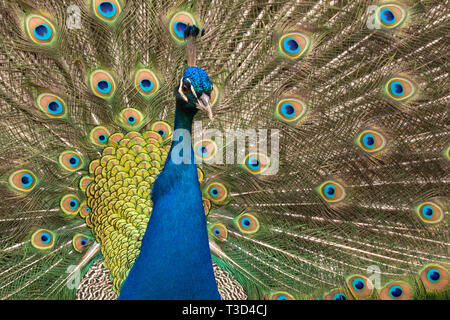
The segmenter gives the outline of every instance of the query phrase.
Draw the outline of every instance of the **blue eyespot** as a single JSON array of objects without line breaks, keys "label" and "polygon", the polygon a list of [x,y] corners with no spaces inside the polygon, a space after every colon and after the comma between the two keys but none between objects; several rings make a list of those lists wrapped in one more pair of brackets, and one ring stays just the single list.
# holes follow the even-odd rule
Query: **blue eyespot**
[{"label": "blue eyespot", "polygon": [[213,231],[215,235],[219,235],[220,234],[220,230],[218,228],[214,228]]},{"label": "blue eyespot", "polygon": [[249,156],[248,162],[247,162],[250,168],[254,170],[257,170],[260,166],[260,162],[257,157],[253,156],[251,156],[250,158]]},{"label": "blue eyespot", "polygon": [[116,7],[113,3],[106,1],[99,3],[98,8],[99,12],[105,17],[108,18],[112,18],[116,13]]},{"label": "blue eyespot", "polygon": [[353,287],[356,291],[360,291],[365,288],[364,282],[361,278],[356,278],[352,281],[352,285]]},{"label": "blue eyespot", "polygon": [[403,295],[403,291],[401,287],[399,286],[392,286],[389,291],[389,295],[393,298],[398,298],[402,296]]},{"label": "blue eyespot", "polygon": [[46,244],[50,243],[51,239],[51,235],[50,234],[46,232],[42,232],[40,238],[42,242]]},{"label": "blue eyespot", "polygon": [[106,136],[102,134],[103,135],[99,135],[98,140],[103,143],[104,142],[106,142],[107,138]]},{"label": "blue eyespot", "polygon": [[86,209],[86,212],[90,212],[91,210],[88,206]]},{"label": "blue eyespot", "polygon": [[112,87],[109,81],[103,80],[102,80],[98,82],[96,86],[99,91],[105,94],[109,93],[111,91]]},{"label": "blue eyespot", "polygon": [[200,145],[197,149],[197,152],[203,156],[204,156],[208,155],[209,151],[208,153],[208,148],[204,146]]},{"label": "blue eyespot", "polygon": [[432,206],[428,205],[427,205],[422,208],[422,212],[423,216],[429,219],[432,218],[433,214],[433,210]]},{"label": "blue eyespot", "polygon": [[277,297],[276,300],[289,300],[289,298],[285,296],[281,295]]},{"label": "blue eyespot", "polygon": [[63,109],[63,108],[62,104],[58,101],[57,100],[53,100],[48,104],[47,109],[51,114],[58,114],[62,113]]},{"label": "blue eyespot", "polygon": [[136,120],[133,116],[129,116],[127,120],[128,120],[128,123],[133,124],[137,121]]},{"label": "blue eyespot", "polygon": [[297,53],[301,50],[300,46],[296,40],[291,37],[287,37],[283,42],[283,46],[286,51],[292,54],[296,54]]},{"label": "blue eyespot", "polygon": [[78,201],[74,199],[73,199],[69,202],[69,205],[72,209],[76,209],[78,206]]},{"label": "blue eyespot", "polygon": [[437,282],[441,277],[439,270],[435,269],[430,269],[427,273],[427,277],[429,281],[433,282]]},{"label": "blue eyespot", "polygon": [[373,134],[367,133],[369,134],[364,135],[362,141],[363,139],[363,143],[366,148],[370,149],[374,148],[375,144],[375,140]]},{"label": "blue eyespot", "polygon": [[33,33],[36,38],[40,40],[48,40],[51,38],[52,34],[51,28],[44,24],[40,24],[34,28]]},{"label": "blue eyespot", "polygon": [[241,218],[241,223],[242,227],[247,228],[251,225],[251,222],[249,218],[245,217],[242,220]]},{"label": "blue eyespot", "polygon": [[87,244],[87,239],[85,238],[81,238],[80,242],[82,246],[86,246]]},{"label": "blue eyespot", "polygon": [[295,115],[295,108],[291,105],[293,104],[287,103],[283,103],[281,106],[281,111],[282,115],[288,118],[293,118]]},{"label": "blue eyespot", "polygon": [[34,181],[33,177],[29,174],[28,173],[24,173],[21,178],[21,182],[22,186],[26,188],[31,186],[32,185]]},{"label": "blue eyespot", "polygon": [[139,83],[140,87],[143,91],[148,92],[152,90],[154,86],[153,82],[151,80],[147,79],[142,79]]},{"label": "blue eyespot", "polygon": [[173,26],[175,34],[180,38],[184,38],[184,32],[187,26],[187,24],[182,22],[175,22],[174,26]]},{"label": "blue eyespot", "polygon": [[390,89],[392,93],[393,94],[398,97],[400,97],[404,95],[404,91],[403,86],[400,81],[393,81],[390,85]]},{"label": "blue eyespot", "polygon": [[323,190],[324,190],[324,193],[327,198],[333,198],[333,197],[335,193],[335,187],[331,184],[329,184],[325,186]]},{"label": "blue eyespot", "polygon": [[396,19],[395,16],[391,10],[387,8],[380,10],[380,17],[382,21],[386,24],[391,24],[395,23]]},{"label": "blue eyespot", "polygon": [[165,134],[166,133],[162,130],[160,130],[159,129],[158,134],[162,135],[160,136],[164,138]]},{"label": "blue eyespot", "polygon": [[71,167],[75,167],[79,165],[80,161],[78,157],[74,156],[72,156],[71,158],[70,156],[69,163]]},{"label": "blue eyespot", "polygon": [[213,197],[217,197],[218,193],[219,193],[217,189],[217,188],[214,187],[210,189],[210,193]]},{"label": "blue eyespot", "polygon": [[336,293],[338,294],[334,295],[333,300],[347,300],[347,298],[345,294],[341,293]]}]

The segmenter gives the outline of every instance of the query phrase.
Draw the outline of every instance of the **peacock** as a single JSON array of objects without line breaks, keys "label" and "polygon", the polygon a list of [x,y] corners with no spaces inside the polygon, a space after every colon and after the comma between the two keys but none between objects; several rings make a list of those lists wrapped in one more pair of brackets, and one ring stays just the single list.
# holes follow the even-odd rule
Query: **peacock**
[{"label": "peacock", "polygon": [[448,211],[450,150],[448,112],[449,99],[448,42],[450,7],[449,0],[211,0],[172,1],[168,0],[0,0],[0,299],[169,299],[366,300],[450,299]]}]

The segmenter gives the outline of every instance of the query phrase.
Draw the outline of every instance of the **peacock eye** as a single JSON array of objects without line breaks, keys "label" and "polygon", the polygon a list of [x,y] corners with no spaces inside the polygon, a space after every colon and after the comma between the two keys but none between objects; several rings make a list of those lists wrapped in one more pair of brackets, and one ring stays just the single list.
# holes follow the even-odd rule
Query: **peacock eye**
[{"label": "peacock eye", "polygon": [[191,93],[189,88],[185,85],[182,86],[182,91],[184,94],[188,94]]}]

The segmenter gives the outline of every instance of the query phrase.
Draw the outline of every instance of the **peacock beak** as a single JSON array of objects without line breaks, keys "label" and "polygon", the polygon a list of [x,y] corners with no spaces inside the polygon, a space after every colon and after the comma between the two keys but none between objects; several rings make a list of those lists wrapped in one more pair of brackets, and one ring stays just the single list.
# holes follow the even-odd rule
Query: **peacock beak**
[{"label": "peacock beak", "polygon": [[203,110],[207,114],[211,121],[214,121],[211,104],[210,98],[207,94],[203,93],[202,94],[197,100],[197,102],[196,104],[199,109]]}]

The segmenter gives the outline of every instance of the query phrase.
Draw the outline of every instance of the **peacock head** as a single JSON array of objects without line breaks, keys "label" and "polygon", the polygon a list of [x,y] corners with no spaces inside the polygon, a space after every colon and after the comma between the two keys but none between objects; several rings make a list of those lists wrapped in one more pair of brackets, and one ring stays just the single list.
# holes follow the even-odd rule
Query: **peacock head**
[{"label": "peacock head", "polygon": [[202,68],[190,66],[185,71],[178,86],[175,90],[175,95],[177,100],[181,100],[184,102],[185,108],[199,109],[204,111],[212,121],[213,119],[210,96],[212,89],[212,83],[207,73]]}]

